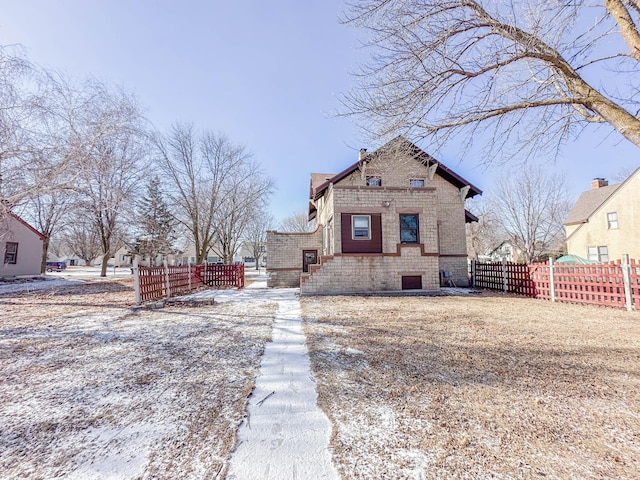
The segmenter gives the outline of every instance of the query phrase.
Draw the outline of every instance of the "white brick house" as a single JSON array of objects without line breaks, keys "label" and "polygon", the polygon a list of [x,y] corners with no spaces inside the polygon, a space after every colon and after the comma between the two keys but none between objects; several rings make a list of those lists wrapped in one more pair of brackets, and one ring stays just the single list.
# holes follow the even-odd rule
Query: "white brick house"
[{"label": "white brick house", "polygon": [[338,174],[311,174],[309,216],[317,220],[317,229],[311,233],[284,233],[272,231],[267,234],[269,286],[300,286],[302,294],[392,291],[408,289],[437,290],[443,281],[468,285],[465,222],[477,220],[465,208],[465,200],[481,193],[479,189],[402,137],[398,137],[371,154],[362,149],[357,162]]}]

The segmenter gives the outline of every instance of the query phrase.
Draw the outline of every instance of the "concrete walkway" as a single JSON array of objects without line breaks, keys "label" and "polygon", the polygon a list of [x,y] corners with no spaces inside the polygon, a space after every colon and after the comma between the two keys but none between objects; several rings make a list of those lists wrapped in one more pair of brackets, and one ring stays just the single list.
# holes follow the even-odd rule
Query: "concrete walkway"
[{"label": "concrete walkway", "polygon": [[231,457],[227,478],[231,480],[304,479],[340,479],[339,475],[332,462],[329,446],[331,423],[317,405],[317,394],[315,380],[311,372],[306,340],[302,327],[300,304],[293,289],[274,291],[279,307],[274,324],[271,343],[266,345],[255,387],[249,400],[248,415],[238,431],[238,447]]}]

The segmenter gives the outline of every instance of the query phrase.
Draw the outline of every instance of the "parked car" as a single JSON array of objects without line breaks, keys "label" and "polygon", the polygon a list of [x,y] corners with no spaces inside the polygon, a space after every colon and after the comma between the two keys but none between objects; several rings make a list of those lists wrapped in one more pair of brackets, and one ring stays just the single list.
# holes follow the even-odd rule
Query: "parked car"
[{"label": "parked car", "polygon": [[51,272],[55,271],[56,272],[60,272],[66,269],[66,263],[64,262],[46,262],[46,270],[47,272]]}]

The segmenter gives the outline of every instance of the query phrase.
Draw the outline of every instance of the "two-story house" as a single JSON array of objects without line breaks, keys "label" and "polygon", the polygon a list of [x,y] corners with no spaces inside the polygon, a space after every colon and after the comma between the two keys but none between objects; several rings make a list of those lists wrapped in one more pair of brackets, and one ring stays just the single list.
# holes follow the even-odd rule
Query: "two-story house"
[{"label": "two-story house", "polygon": [[371,154],[361,149],[358,161],[338,174],[311,174],[309,218],[316,220],[317,229],[310,233],[284,233],[272,231],[267,233],[269,286],[300,286],[302,294],[390,291],[412,289],[435,290],[442,284],[468,285],[465,222],[478,220],[465,209],[465,200],[481,193],[479,189],[404,138],[398,137]]},{"label": "two-story house", "polygon": [[612,185],[602,178],[592,180],[591,189],[582,193],[565,219],[568,253],[600,262],[605,262],[621,259],[623,254],[629,254],[631,258],[640,259],[640,167],[628,177],[624,182]]}]

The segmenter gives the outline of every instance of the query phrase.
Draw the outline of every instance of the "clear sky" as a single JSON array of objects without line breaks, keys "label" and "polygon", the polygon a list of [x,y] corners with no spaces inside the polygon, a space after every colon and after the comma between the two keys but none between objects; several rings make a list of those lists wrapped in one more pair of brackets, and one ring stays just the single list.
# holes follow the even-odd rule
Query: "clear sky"
[{"label": "clear sky", "polygon": [[[30,61],[80,79],[89,75],[120,85],[137,96],[152,124],[163,130],[175,122],[192,122],[197,128],[225,133],[234,142],[244,144],[278,185],[270,206],[277,220],[307,206],[310,172],[339,172],[356,161],[359,147],[373,149],[379,145],[367,144],[354,119],[332,116],[340,107],[338,98],[355,82],[350,74],[367,57],[358,44],[360,32],[340,23],[338,19],[346,5],[340,0],[0,0],[0,44],[22,44]],[[566,146],[559,160],[539,159],[555,171],[565,171],[574,197],[587,188],[593,177],[613,178],[620,170],[640,167],[640,150],[616,135],[605,136],[604,130],[591,130],[577,142]],[[457,159],[457,145],[450,145],[441,152],[431,151],[426,143],[420,146],[487,193],[501,168],[484,169],[475,158]]]}]

